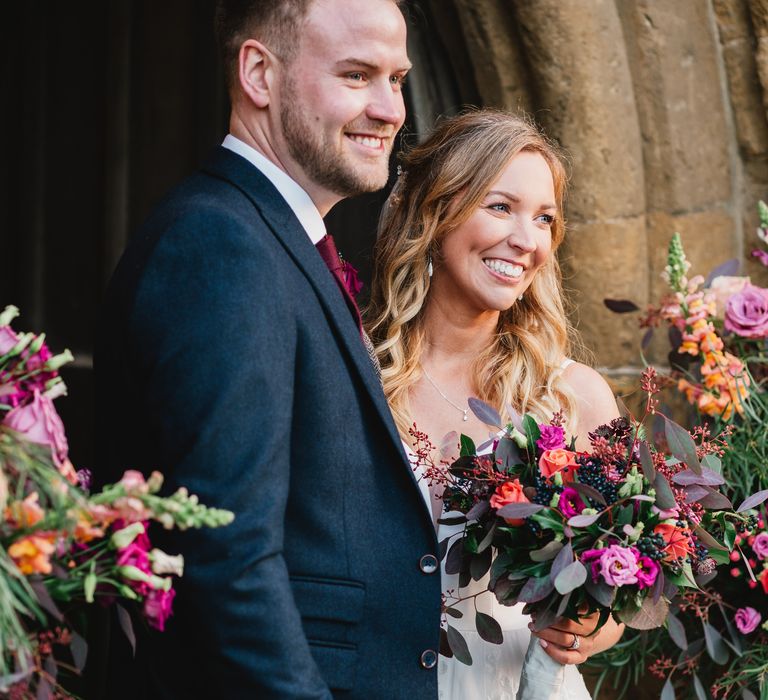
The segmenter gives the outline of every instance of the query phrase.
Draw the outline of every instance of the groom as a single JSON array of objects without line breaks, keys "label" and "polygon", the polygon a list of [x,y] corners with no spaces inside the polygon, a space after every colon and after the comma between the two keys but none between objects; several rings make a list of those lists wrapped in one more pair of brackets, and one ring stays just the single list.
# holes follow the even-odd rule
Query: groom
[{"label": "groom", "polygon": [[314,244],[320,243],[330,264],[323,216],[343,198],[385,186],[389,153],[404,119],[402,80],[408,69],[405,22],[395,0],[287,0],[260,2],[220,1],[216,26],[228,76],[232,108],[229,134],[202,169],[180,185],[157,208],[131,242],[110,284],[97,356],[101,482],[117,479],[124,468],[162,469],[170,490],[183,485],[209,505],[233,510],[237,519],[227,528],[180,533],[155,543],[185,556],[186,568],[165,633],[139,634],[135,660],[119,630],[112,631],[106,698],[384,699],[436,697],[436,669],[441,595],[434,529],[411,472],[362,337],[355,309]]}]

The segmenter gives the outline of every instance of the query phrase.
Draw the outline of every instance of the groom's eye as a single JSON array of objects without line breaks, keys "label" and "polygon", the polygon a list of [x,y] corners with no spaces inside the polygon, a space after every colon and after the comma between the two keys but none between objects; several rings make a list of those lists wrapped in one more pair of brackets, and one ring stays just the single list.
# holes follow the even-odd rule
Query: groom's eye
[{"label": "groom's eye", "polygon": [[356,82],[360,82],[364,80],[365,78],[365,74],[361,72],[352,72],[347,75],[347,77],[351,80]]}]

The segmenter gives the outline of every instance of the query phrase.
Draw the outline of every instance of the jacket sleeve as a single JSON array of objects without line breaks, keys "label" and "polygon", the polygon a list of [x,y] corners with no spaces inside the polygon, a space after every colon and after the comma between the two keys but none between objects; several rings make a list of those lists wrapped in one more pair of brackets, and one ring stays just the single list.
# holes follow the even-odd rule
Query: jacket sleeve
[{"label": "jacket sleeve", "polygon": [[177,617],[187,617],[184,643],[205,649],[206,677],[233,698],[331,698],[331,694],[312,657],[292,593],[282,551],[284,522],[290,477],[290,442],[296,354],[296,325],[290,280],[283,274],[288,258],[261,238],[224,214],[215,212],[203,217],[177,219],[160,239],[139,282],[129,332],[138,375],[143,378],[144,423],[157,447],[158,469],[166,473],[169,488],[185,486],[205,504],[235,511],[235,521],[225,528],[183,532],[174,540],[185,557],[186,571],[179,585]]}]

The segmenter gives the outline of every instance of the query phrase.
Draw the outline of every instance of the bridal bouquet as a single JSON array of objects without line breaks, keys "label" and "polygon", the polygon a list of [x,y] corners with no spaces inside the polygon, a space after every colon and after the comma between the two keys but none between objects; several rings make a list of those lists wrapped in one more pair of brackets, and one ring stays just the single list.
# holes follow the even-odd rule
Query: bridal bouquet
[{"label": "bridal bouquet", "polygon": [[121,602],[137,608],[149,626],[162,630],[171,611],[174,594],[172,576],[182,576],[183,560],[152,547],[146,530],[151,520],[166,528],[215,527],[227,524],[234,517],[227,511],[206,508],[183,488],[167,498],[157,495],[164,478],[156,471],[146,481],[140,472],[127,471],[119,482],[93,494],[87,491],[89,476],[84,470],[77,473],[67,457],[68,447],[63,425],[52,402],[66,390],[57,370],[73,357],[67,352],[53,356],[46,346],[44,335],[18,334],[9,326],[18,311],[9,306],[0,316],[0,693],[16,698],[67,697],[57,685],[58,671],[80,672],[88,651],[78,628],[82,606],[96,602],[117,605],[121,623],[130,640],[135,644],[131,617]]},{"label": "bridal bouquet", "polygon": [[[577,452],[572,441],[568,444],[558,416],[549,424],[539,424],[529,415],[518,428],[507,424],[487,455],[479,453],[470,439],[461,435],[461,456],[445,471],[426,463],[427,478],[443,481],[446,510],[461,513],[440,522],[464,525],[463,533],[453,541],[441,542],[446,572],[460,575],[461,587],[490,573],[489,589],[503,605],[524,603],[538,630],[552,625],[560,617],[575,619],[588,614],[599,613],[598,629],[611,615],[637,630],[678,623],[670,614],[669,602],[684,588],[697,589],[719,564],[728,564],[737,534],[748,535],[758,523],[754,509],[768,497],[768,490],[749,497],[735,509],[718,488],[725,482],[720,473],[724,441],[701,428],[692,434],[665,417],[665,438],[656,445],[645,439],[642,425],[622,417],[590,434],[590,452]],[[528,700],[551,697],[563,669],[531,640],[517,697]],[[464,638],[448,621],[443,631],[443,653],[472,664]],[[502,643],[501,626],[487,614],[475,614],[479,636],[492,643]],[[498,412],[478,400],[470,399],[472,410],[485,424],[502,427]],[[654,369],[647,369],[641,384],[647,393],[646,416],[656,410]],[[445,602],[445,618],[461,616],[454,602]],[[421,441],[416,454],[426,458],[425,436],[416,434]]]},{"label": "bridal bouquet", "polygon": [[[728,449],[722,456],[722,473],[727,482],[729,497],[736,501],[768,487],[768,398],[764,387],[768,372],[768,290],[753,283],[750,278],[739,274],[739,260],[722,263],[706,276],[690,274],[691,267],[678,234],[671,238],[664,277],[670,289],[658,303],[648,308],[639,323],[645,329],[644,348],[657,327],[665,327],[671,346],[668,371],[663,380],[691,406],[691,423],[699,423],[714,431],[729,430]],[[679,626],[646,638],[626,636],[620,648],[595,658],[595,664],[602,664],[601,677],[611,676],[615,687],[637,683],[645,668],[660,678],[675,680],[684,696],[701,697],[705,686],[715,698],[741,695],[746,700],[768,696],[768,518],[763,503],[755,533],[729,533],[735,544],[727,572],[706,583],[700,591],[688,591],[675,602]],[[756,235],[762,246],[751,254],[768,267],[768,206],[759,202],[760,225]],[[605,300],[608,307],[622,313],[640,310],[628,300]],[[632,678],[627,669],[639,669]]]}]

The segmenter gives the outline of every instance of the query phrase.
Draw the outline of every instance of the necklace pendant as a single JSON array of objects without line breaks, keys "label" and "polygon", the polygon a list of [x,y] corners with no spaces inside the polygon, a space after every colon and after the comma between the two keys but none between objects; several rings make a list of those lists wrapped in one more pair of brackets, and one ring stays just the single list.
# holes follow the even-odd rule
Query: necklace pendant
[{"label": "necklace pendant", "polygon": [[468,417],[467,412],[466,410],[463,410],[463,421],[468,421]]}]

